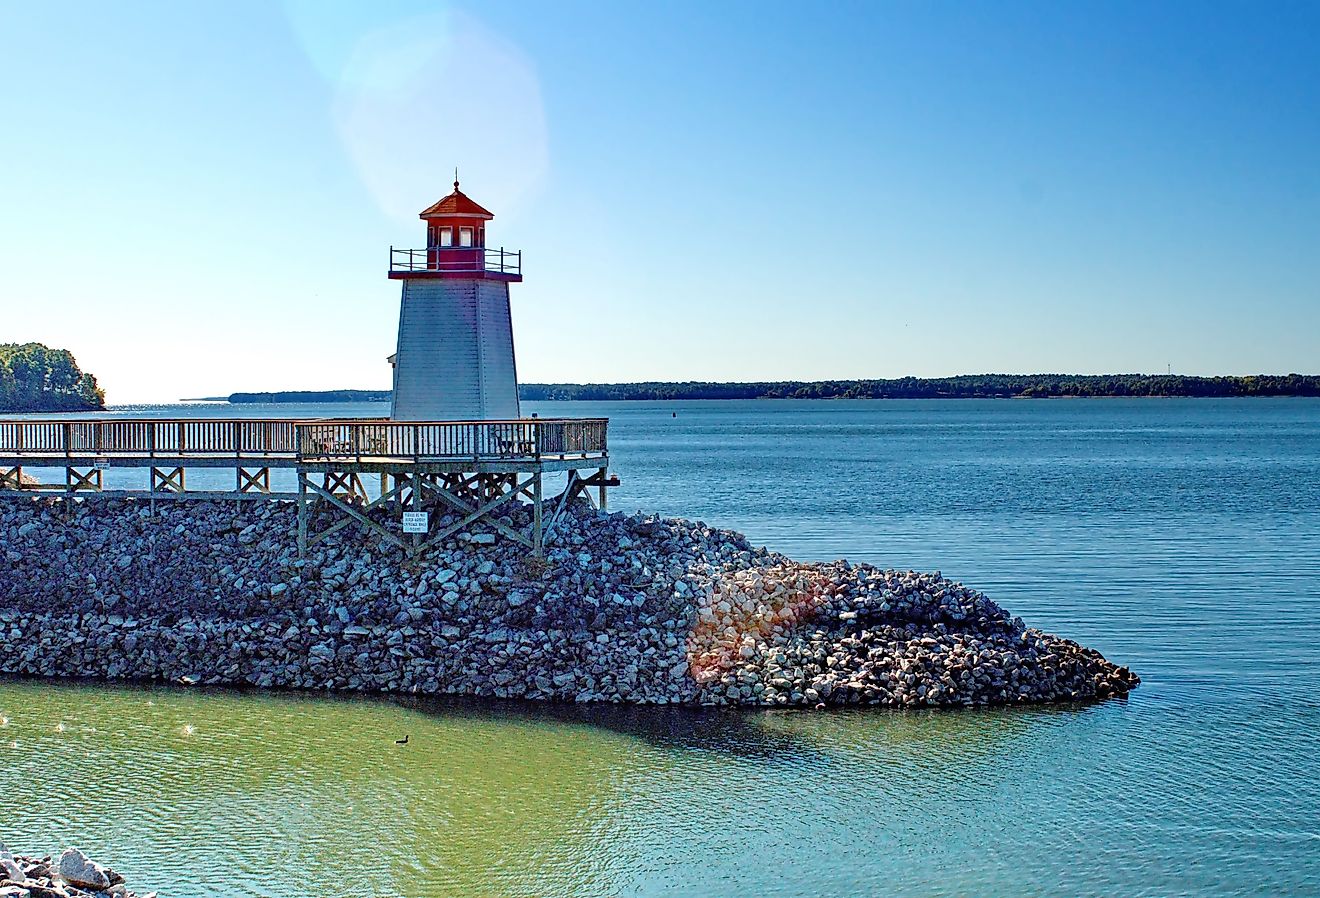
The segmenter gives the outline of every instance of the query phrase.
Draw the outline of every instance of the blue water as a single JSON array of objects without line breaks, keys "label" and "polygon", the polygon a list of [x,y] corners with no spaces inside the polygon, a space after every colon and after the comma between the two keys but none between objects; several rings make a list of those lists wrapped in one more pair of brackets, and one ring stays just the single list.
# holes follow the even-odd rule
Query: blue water
[{"label": "blue water", "polygon": [[[610,497],[613,509],[659,511],[742,530],[756,542],[807,560],[846,557],[899,568],[937,569],[982,589],[1029,623],[1076,639],[1137,670],[1144,684],[1126,700],[1079,707],[934,713],[716,714],[647,710],[565,711],[425,703],[299,702],[298,716],[386,718],[446,747],[435,759],[485,758],[443,789],[365,760],[352,774],[371,778],[353,813],[356,821],[384,821],[368,838],[385,858],[455,839],[472,849],[394,884],[402,894],[725,895],[1320,895],[1320,400],[1212,400],[694,402],[525,404],[544,415],[607,415],[614,469],[624,482]],[[148,828],[158,842],[179,831],[191,863],[232,860],[238,870],[261,870],[261,842],[236,822],[219,847],[207,843],[217,808],[179,793]],[[189,719],[232,717],[235,703],[276,730],[289,712],[275,699],[238,695],[178,698],[166,690],[155,702],[187,702]],[[275,827],[328,875],[346,875],[325,842],[338,823],[318,817],[320,827]],[[5,790],[70,771],[52,756],[27,758],[22,781],[0,774]],[[147,836],[124,847],[96,817],[62,821],[123,852],[146,851]],[[279,794],[312,808],[334,791],[291,784]],[[39,685],[35,694],[47,703],[76,703],[86,692]],[[551,768],[512,786],[500,778],[531,758]],[[412,817],[423,805],[445,815],[440,835]],[[54,839],[55,826],[19,815],[30,836]],[[380,414],[379,407],[315,408],[323,415]],[[488,845],[492,828],[520,850],[501,853]],[[277,826],[244,804],[256,833]],[[116,716],[139,704],[131,691],[117,695]],[[0,711],[34,696],[0,691]]]},{"label": "blue water", "polygon": [[[985,893],[985,866],[1018,873],[1022,891],[1058,894],[1320,894],[1320,400],[1119,400],[1086,401],[865,401],[615,404],[590,409],[611,416],[612,452],[625,484],[614,499],[620,508],[657,509],[743,530],[755,540],[802,558],[848,557],[901,568],[936,569],[977,586],[1035,625],[1075,638],[1138,670],[1145,683],[1126,703],[1108,703],[1084,715],[1036,718],[967,781],[951,770],[952,788],[935,778],[898,796],[903,815],[945,817],[922,863],[968,871],[956,893]],[[898,846],[922,858],[930,846]]]}]

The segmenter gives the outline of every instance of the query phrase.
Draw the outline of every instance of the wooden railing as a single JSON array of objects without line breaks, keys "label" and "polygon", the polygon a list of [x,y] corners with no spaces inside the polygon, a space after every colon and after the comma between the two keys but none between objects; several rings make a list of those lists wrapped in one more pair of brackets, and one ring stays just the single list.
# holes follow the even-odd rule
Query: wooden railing
[{"label": "wooden railing", "polygon": [[315,459],[378,457],[423,459],[498,458],[523,458],[560,457],[604,454],[607,450],[607,419],[521,419],[502,421],[452,422],[339,421],[309,422],[298,424],[300,458]]},{"label": "wooden railing", "polygon": [[0,421],[0,454],[46,456],[93,455],[168,455],[242,455],[295,457],[297,449],[296,421],[273,419],[103,419],[95,420],[35,421]]},{"label": "wooden railing", "polygon": [[0,456],[51,458],[77,456],[115,456],[170,457],[235,456],[326,460],[371,457],[419,459],[508,458],[563,457],[604,454],[607,450],[607,419],[532,419],[504,421],[449,422],[403,422],[357,419],[310,421],[271,419],[159,419],[43,420],[0,421]]}]

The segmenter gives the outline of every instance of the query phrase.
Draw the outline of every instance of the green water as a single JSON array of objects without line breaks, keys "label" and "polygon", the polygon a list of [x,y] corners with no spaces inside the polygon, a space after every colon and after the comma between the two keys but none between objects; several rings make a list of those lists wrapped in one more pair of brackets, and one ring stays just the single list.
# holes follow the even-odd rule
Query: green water
[{"label": "green water", "polygon": [[[883,881],[885,892],[952,894],[1003,877],[1002,858],[961,856],[1031,791],[1013,760],[1024,753],[1043,765],[1075,766],[1083,749],[1099,764],[1092,738],[1123,728],[1123,703],[1063,709],[981,713],[738,713],[622,708],[584,709],[445,701],[336,700],[318,696],[11,683],[0,684],[5,794],[27,793],[27,799],[9,804],[4,828],[15,848],[53,850],[68,842],[114,862],[135,887],[167,886],[171,894],[304,896],[307,877],[350,894],[447,895],[722,894],[727,889],[786,894],[864,894]],[[1107,835],[1093,846],[1077,839],[1077,861],[1099,867],[1122,854]]]}]

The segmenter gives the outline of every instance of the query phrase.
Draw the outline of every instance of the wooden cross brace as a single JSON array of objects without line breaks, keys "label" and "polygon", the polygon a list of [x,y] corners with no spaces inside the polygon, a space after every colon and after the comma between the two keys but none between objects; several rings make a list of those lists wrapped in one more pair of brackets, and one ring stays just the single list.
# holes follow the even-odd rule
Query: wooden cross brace
[{"label": "wooden cross brace", "polygon": [[102,491],[102,470],[97,468],[81,471],[69,466],[66,470],[66,483],[68,490],[73,492],[85,490],[92,491]]},{"label": "wooden cross brace", "polygon": [[399,537],[368,517],[362,508],[354,507],[333,494],[327,489],[310,481],[305,475],[299,474],[300,485],[318,496],[327,503],[361,523],[380,536],[404,549],[411,548]]},{"label": "wooden cross brace", "polygon": [[0,489],[22,489],[23,485],[22,470],[20,466],[6,469],[0,469]]},{"label": "wooden cross brace", "polygon": [[515,484],[513,488],[498,497],[480,505],[473,505],[438,484],[431,484],[430,489],[442,502],[463,513],[464,517],[428,538],[427,543],[441,540],[479,520],[506,536],[530,548],[534,546],[531,539],[490,516],[491,512],[516,498],[519,493],[531,487],[535,480],[534,475],[521,484]]},{"label": "wooden cross brace", "polygon": [[[400,495],[406,487],[406,480],[402,478],[396,478],[394,488],[384,493],[378,498],[361,507],[360,511],[364,513],[372,509],[390,502]],[[309,545],[313,545],[355,522],[358,518],[354,515],[350,517],[339,520],[324,531],[309,538]]]},{"label": "wooden cross brace", "polygon": [[181,467],[166,469],[151,467],[151,492],[169,492],[180,493],[185,491],[185,469]]},{"label": "wooden cross brace", "polygon": [[258,468],[251,472],[240,466],[237,470],[238,492],[243,493],[259,493],[266,494],[270,492],[270,468]]},{"label": "wooden cross brace", "polygon": [[454,495],[466,501],[481,501],[478,491],[482,474],[461,474],[441,475],[443,480],[426,479],[429,484],[435,486],[440,486],[450,491]]},{"label": "wooden cross brace", "polygon": [[358,475],[352,472],[326,472],[324,486],[325,490],[341,498],[351,499],[366,498],[366,493]]}]

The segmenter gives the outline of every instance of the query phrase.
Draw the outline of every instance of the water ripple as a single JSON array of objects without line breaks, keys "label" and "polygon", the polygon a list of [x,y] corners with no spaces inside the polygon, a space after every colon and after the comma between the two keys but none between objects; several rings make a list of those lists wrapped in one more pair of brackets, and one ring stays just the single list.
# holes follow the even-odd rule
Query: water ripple
[{"label": "water ripple", "polygon": [[1320,894],[1320,494],[1320,401],[1146,401],[1085,403],[923,402],[528,404],[545,413],[609,414],[616,467],[624,476],[615,507],[657,509],[743,530],[760,542],[802,558],[848,557],[900,568],[938,569],[982,589],[1030,622],[1094,646],[1140,672],[1145,683],[1126,700],[1092,705],[954,712],[837,711],[828,714],[607,708],[0,683],[0,794],[8,795],[0,836],[16,849],[45,852],[76,843],[124,870],[133,885],[173,895],[301,897],[310,878],[321,891],[345,894],[603,896],[844,896]]}]

